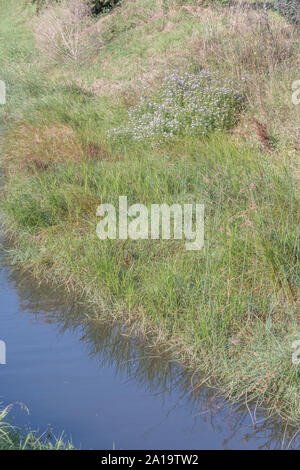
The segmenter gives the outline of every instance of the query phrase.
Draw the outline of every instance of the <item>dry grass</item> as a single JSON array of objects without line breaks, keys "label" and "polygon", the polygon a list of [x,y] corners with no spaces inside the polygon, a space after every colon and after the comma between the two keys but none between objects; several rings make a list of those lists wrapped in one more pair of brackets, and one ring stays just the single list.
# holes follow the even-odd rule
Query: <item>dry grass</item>
[{"label": "dry grass", "polygon": [[240,1],[230,8],[217,8],[185,7],[190,14],[197,17],[201,22],[205,22],[204,32],[201,36],[192,37],[189,42],[190,60],[204,67],[221,70],[225,74],[238,81],[244,79],[247,86],[248,108],[248,116],[242,123],[244,137],[248,140],[251,136],[256,134],[253,118],[265,123],[274,135],[278,135],[291,148],[297,148],[297,122],[299,122],[299,109],[291,103],[291,87],[293,80],[297,79],[300,62],[298,53],[299,33],[295,26],[291,26],[286,20],[269,11],[251,9],[251,4]]},{"label": "dry grass", "polygon": [[271,140],[269,135],[268,133],[267,126],[264,124],[255,119],[253,121],[255,125],[257,134],[259,139],[268,150],[272,150],[272,146],[270,140]]},{"label": "dry grass", "polygon": [[5,154],[5,148],[4,153],[5,158],[12,163],[12,168],[16,168],[28,171],[43,170],[58,163],[62,163],[66,161],[75,162],[83,158],[83,151],[80,143],[76,140],[74,132],[70,127],[63,125],[55,125],[38,127],[27,124],[22,124],[12,131],[9,132],[11,141],[14,140],[14,146],[10,146],[9,153]]},{"label": "dry grass", "polygon": [[[193,52],[200,61],[211,63],[215,61],[222,67],[230,68],[237,77],[241,77],[248,73],[254,74],[270,72],[279,64],[294,57],[295,47],[297,43],[297,36],[295,30],[288,23],[269,13],[262,10],[256,11],[251,9],[243,1],[229,9],[205,9],[201,19],[207,21],[205,34],[191,45]],[[197,9],[199,16],[202,9]]]},{"label": "dry grass", "polygon": [[37,44],[40,50],[47,59],[54,62],[61,61],[85,61],[90,59],[93,54],[101,47],[101,39],[98,28],[91,28],[92,19],[91,14],[91,10],[88,4],[82,0],[64,0],[62,4],[58,5],[54,4],[49,4],[38,19],[35,26],[35,35]]}]

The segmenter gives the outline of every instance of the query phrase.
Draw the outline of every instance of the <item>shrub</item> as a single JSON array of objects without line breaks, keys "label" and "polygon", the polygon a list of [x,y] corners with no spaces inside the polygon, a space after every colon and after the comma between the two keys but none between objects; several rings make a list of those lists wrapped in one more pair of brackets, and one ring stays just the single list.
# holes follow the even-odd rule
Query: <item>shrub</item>
[{"label": "shrub", "polygon": [[50,4],[51,3],[57,3],[61,0],[31,0],[31,3],[35,5],[36,5],[36,10],[37,14],[41,14],[40,13],[42,9],[42,8]]},{"label": "shrub", "polygon": [[[97,15],[104,12],[109,10],[115,7],[120,0],[84,0],[90,7],[91,9],[93,14]],[[31,1],[36,7],[37,14],[39,14],[44,6],[46,6],[51,3],[58,3],[62,0],[31,0]]]},{"label": "shrub", "polygon": [[101,43],[99,32],[97,28],[89,28],[92,24],[91,7],[83,0],[65,0],[58,4],[48,4],[37,21],[35,28],[35,35],[38,47],[47,58],[53,61],[79,61],[88,60],[93,53],[100,47]]},{"label": "shrub", "polygon": [[205,69],[198,74],[180,74],[176,72],[165,77],[161,88],[154,100],[145,96],[141,98],[138,104],[129,110],[129,126],[111,131],[111,135],[128,135],[136,139],[159,137],[164,138],[182,134],[193,134],[206,135],[214,130],[228,129],[236,123],[237,115],[243,104],[243,97],[241,92],[233,86],[229,80],[221,80],[217,74],[213,74]]},{"label": "shrub", "polygon": [[95,14],[99,14],[112,9],[119,3],[119,0],[89,0],[89,2],[92,8],[93,13]]},{"label": "shrub", "polygon": [[275,6],[278,11],[284,16],[288,19],[296,24],[300,24],[300,4],[299,0],[275,0]]}]

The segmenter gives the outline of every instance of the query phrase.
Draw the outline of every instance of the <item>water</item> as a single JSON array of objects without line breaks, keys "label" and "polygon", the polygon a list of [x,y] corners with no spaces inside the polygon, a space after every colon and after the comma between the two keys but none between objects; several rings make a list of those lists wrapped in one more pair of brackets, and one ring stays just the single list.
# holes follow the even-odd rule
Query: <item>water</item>
[{"label": "water", "polygon": [[[86,449],[112,449],[114,445],[119,449],[246,449],[286,447],[292,435],[283,436],[283,430],[276,421],[266,421],[260,409],[256,413],[256,427],[252,421],[254,415],[242,406],[236,409],[227,405],[215,397],[213,391],[204,387],[192,393],[192,377],[173,362],[151,351],[140,341],[123,335],[120,327],[88,319],[84,307],[61,292],[39,285],[28,275],[8,268],[2,254],[0,280],[0,338],[7,344],[7,364],[0,366],[0,401],[5,404],[15,403],[12,413],[16,425],[28,426],[43,431],[47,429],[57,434],[63,430],[72,437],[74,445]],[[298,446],[294,440],[292,446]]]},{"label": "water", "polygon": [[7,347],[7,365],[0,365],[0,401],[5,405],[14,404],[11,415],[14,424],[57,434],[64,430],[67,436],[71,436],[75,446],[87,449],[148,449],[245,449],[295,447],[300,443],[275,420],[266,420],[261,409],[249,409],[244,406],[232,407],[216,398],[214,391],[203,386],[193,392],[193,377],[166,357],[148,349],[147,345],[137,339],[124,336],[119,325],[103,324],[89,318],[84,306],[63,292],[39,285],[33,278],[10,267],[1,250],[0,262],[0,340],[5,340]]}]

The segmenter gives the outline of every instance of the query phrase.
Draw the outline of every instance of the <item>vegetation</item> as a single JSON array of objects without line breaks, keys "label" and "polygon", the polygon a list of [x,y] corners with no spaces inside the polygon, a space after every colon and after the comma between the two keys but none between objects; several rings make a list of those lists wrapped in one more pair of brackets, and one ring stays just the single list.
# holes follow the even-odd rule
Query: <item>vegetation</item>
[{"label": "vegetation", "polygon": [[[123,1],[112,13],[94,20],[103,45],[87,62],[76,61],[54,64],[47,54],[38,51],[32,32],[43,16],[35,17],[33,6],[24,8],[15,0],[1,0],[0,37],[1,78],[8,84],[8,104],[0,110],[7,129],[3,144],[2,163],[6,175],[1,208],[5,212],[7,234],[14,239],[13,261],[24,265],[38,277],[74,289],[95,306],[95,315],[116,317],[129,329],[138,329],[153,343],[170,352],[177,360],[205,373],[206,381],[218,386],[229,400],[254,401],[296,426],[300,423],[299,365],[293,364],[291,345],[300,336],[299,313],[299,107],[291,103],[292,81],[299,79],[299,29],[273,9],[256,8],[256,2],[235,2],[231,5],[213,2],[134,0]],[[129,203],[205,203],[205,248],[198,252],[186,252],[184,240],[99,240],[96,235],[96,208],[101,203],[113,203],[117,208],[119,195],[127,195]],[[153,115],[165,99],[164,78],[173,73],[188,77],[183,105],[179,109],[180,123],[171,139],[170,121],[178,104],[177,89],[170,109],[163,113],[164,123],[150,139],[146,132],[150,117],[141,105],[146,95]],[[208,112],[199,116],[189,108],[193,100],[184,100],[204,70],[221,80],[218,84],[234,83],[234,90],[213,102],[211,88],[198,88],[196,94],[200,104],[207,103]],[[210,120],[223,102],[226,119],[222,125],[219,118]],[[192,127],[194,116],[204,118],[198,128]],[[135,124],[139,130],[137,139],[132,131]]]},{"label": "vegetation", "polygon": [[72,443],[65,443],[63,437],[55,438],[50,438],[43,435],[39,437],[36,432],[29,431],[25,434],[20,430],[13,427],[8,423],[5,420],[9,411],[9,407],[0,410],[0,450],[72,450],[73,448]]},{"label": "vegetation", "polygon": [[221,80],[205,69],[196,74],[179,74],[175,72],[165,77],[155,101],[152,97],[142,96],[139,104],[129,109],[129,127],[116,129],[110,134],[119,135],[131,135],[133,139],[140,139],[155,138],[156,140],[184,134],[208,135],[211,131],[228,129],[234,125],[237,116],[242,107],[243,97],[240,91],[234,88],[230,82]]},{"label": "vegetation", "polygon": [[276,0],[275,2],[275,6],[279,12],[285,16],[287,18],[294,23],[299,24],[300,22],[300,11],[299,4],[298,0]]},{"label": "vegetation", "polygon": [[119,2],[119,0],[91,0],[89,3],[91,4],[94,14],[98,14],[109,11],[110,10],[114,8]]},{"label": "vegetation", "polygon": [[[119,0],[84,0],[84,4],[85,2],[92,10],[93,14],[98,15],[98,14],[107,12],[114,8],[119,2]],[[53,3],[52,4],[61,2],[61,0],[31,0],[31,3],[36,6],[36,10],[37,14],[40,14],[43,8],[47,6],[51,3]]]},{"label": "vegetation", "polygon": [[35,37],[40,50],[51,62],[84,61],[91,60],[93,56],[101,46],[101,41],[97,29],[93,28],[92,17],[92,8],[81,0],[68,0],[62,4],[53,3],[46,8],[41,15],[35,26]]}]

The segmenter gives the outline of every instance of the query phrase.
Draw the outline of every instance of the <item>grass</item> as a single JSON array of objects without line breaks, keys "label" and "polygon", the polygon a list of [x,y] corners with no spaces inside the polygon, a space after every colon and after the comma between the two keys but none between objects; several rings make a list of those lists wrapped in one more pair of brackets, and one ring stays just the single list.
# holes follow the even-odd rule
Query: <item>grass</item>
[{"label": "grass", "polygon": [[[38,54],[31,31],[32,9],[17,7],[15,0],[1,0],[0,37],[1,77],[8,85],[8,104],[0,112],[7,128],[1,158],[6,177],[2,201],[7,233],[14,239],[13,261],[27,267],[38,277],[74,289],[95,307],[95,315],[118,317],[129,330],[138,328],[152,344],[156,344],[186,365],[200,371],[232,401],[253,401],[297,427],[300,422],[299,367],[291,362],[291,343],[300,336],[299,293],[299,217],[298,180],[299,144],[298,137],[299,107],[291,104],[291,82],[297,78],[299,33],[278,14],[271,12],[268,20],[277,42],[264,47],[269,29],[262,17],[260,32],[250,30],[249,16],[257,19],[258,11],[217,6],[199,7],[191,1],[182,6],[175,3],[166,13],[156,9],[156,1],[126,2],[104,21],[102,31],[106,44],[90,64],[54,67]],[[128,123],[128,108],[137,103],[144,87],[159,87],[166,70],[198,72],[204,66],[240,83],[246,75],[246,109],[235,128],[205,137],[183,135],[161,143],[109,138],[106,132]],[[144,240],[100,241],[96,235],[96,208],[101,203],[113,203],[117,208],[119,195],[128,195],[128,205],[138,202],[149,206],[153,203],[205,203],[205,248],[198,252],[186,252],[183,241]],[[253,117],[264,126],[271,149],[256,135]],[[254,33],[260,58],[248,53],[248,42]]]},{"label": "grass", "polygon": [[0,411],[0,450],[73,450],[73,447],[71,443],[66,443],[63,437],[63,435],[58,438],[50,438],[43,435],[39,436],[36,432],[28,431],[25,433],[9,424],[6,420],[7,415],[9,411],[9,406]]}]

